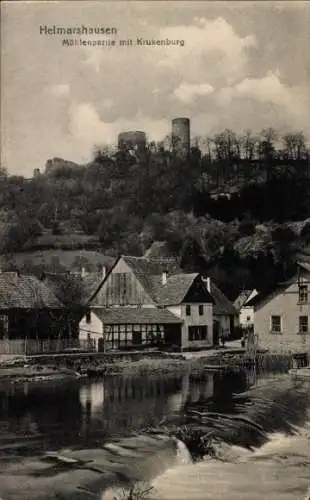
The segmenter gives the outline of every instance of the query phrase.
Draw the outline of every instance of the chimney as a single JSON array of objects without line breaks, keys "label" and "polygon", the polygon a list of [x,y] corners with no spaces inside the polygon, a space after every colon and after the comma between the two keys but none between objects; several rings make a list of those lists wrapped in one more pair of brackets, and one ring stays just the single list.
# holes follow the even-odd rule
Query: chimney
[{"label": "chimney", "polygon": [[82,267],[81,270],[81,277],[85,277],[86,273],[85,267]]},{"label": "chimney", "polygon": [[104,279],[106,275],[106,267],[104,266],[102,266],[102,278]]},{"label": "chimney", "polygon": [[167,282],[167,279],[168,275],[167,271],[163,271],[162,274],[162,283],[164,286]]},{"label": "chimney", "polygon": [[210,294],[211,292],[211,281],[210,277],[207,277],[206,282],[207,289]]}]

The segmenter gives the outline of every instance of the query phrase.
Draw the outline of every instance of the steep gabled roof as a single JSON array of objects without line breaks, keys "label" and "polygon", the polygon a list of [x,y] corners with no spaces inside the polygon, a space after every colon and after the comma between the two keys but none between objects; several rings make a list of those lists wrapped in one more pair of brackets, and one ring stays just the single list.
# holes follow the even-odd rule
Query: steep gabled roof
[{"label": "steep gabled roof", "polygon": [[181,271],[174,259],[148,259],[144,257],[137,257],[123,256],[122,258],[131,269],[149,297],[156,302],[156,297],[161,283],[161,279],[163,272],[167,272],[169,277]]},{"label": "steep gabled roof", "polygon": [[[146,292],[155,303],[163,306],[180,304],[199,275],[198,273],[193,273],[189,274],[183,273],[177,262],[172,258],[151,259],[144,257],[138,257],[122,256],[123,259],[132,270]],[[162,285],[162,274],[167,271],[167,283]],[[206,289],[204,289],[209,302],[212,302],[212,298]]]},{"label": "steep gabled roof", "polygon": [[177,274],[179,275],[168,276],[166,284],[163,285],[162,280],[162,276],[154,276],[150,278],[150,283],[152,290],[151,294],[154,301],[159,305],[175,305],[180,304],[183,300],[188,291],[197,275],[198,274]]},{"label": "steep gabled roof", "polygon": [[213,309],[214,314],[217,315],[234,315],[236,314],[236,310],[231,302],[217,286],[212,279],[211,281],[210,279],[211,295],[213,298],[215,303]]},{"label": "steep gabled roof", "polygon": [[233,304],[235,309],[238,311],[245,305],[248,305],[248,301],[251,297],[251,296],[254,292],[257,294],[256,290],[243,290],[236,299]]},{"label": "steep gabled roof", "polygon": [[267,302],[277,295],[285,291],[288,287],[297,282],[302,275],[303,277],[303,271],[307,271],[304,276],[307,280],[310,272],[310,263],[308,262],[297,261],[296,263],[298,268],[296,273],[289,279],[283,282],[279,282],[273,286],[261,291],[255,296],[248,301],[246,305],[249,306],[255,306],[253,307],[259,306],[263,302]]},{"label": "steep gabled roof", "polygon": [[296,282],[297,276],[294,276],[293,278],[287,281],[279,283],[273,287],[260,291],[259,293],[247,302],[247,306],[254,306],[254,307],[258,306],[263,302],[267,302],[273,298],[277,295],[283,292],[291,285],[295,282]]},{"label": "steep gabled roof", "polygon": [[88,302],[92,296],[98,289],[102,280],[102,276],[98,275],[98,273],[86,273],[88,274],[81,278],[83,284],[84,296],[86,300],[86,302]]},{"label": "steep gabled roof", "polygon": [[170,274],[177,274],[182,272],[178,264],[175,259],[171,258],[162,258],[154,259],[143,257],[122,256],[125,262],[130,266],[133,271],[137,276],[146,275],[159,275],[166,271]]},{"label": "steep gabled roof", "polygon": [[[200,276],[197,272],[190,274],[180,274],[168,276],[167,283],[163,285],[161,276],[152,277],[152,297],[157,304],[161,306],[177,305],[182,303],[195,282]],[[205,299],[207,302],[212,303],[213,299],[202,282],[202,286],[204,287]]]},{"label": "steep gabled roof", "polygon": [[184,322],[181,319],[166,309],[155,308],[151,307],[143,308],[121,307],[113,308],[99,309],[94,308],[94,313],[106,324],[180,324]]},{"label": "steep gabled roof", "polygon": [[298,267],[302,269],[300,270],[305,270],[306,272],[310,272],[310,262],[306,262],[298,261],[297,264]]},{"label": "steep gabled roof", "polygon": [[[181,304],[187,294],[198,277],[198,273],[187,274],[183,273],[174,259],[148,259],[144,257],[120,256],[115,262],[114,266],[110,270],[106,277],[101,281],[92,296],[94,300],[97,291],[99,291],[103,284],[108,278],[121,258],[125,262],[132,271],[144,290],[153,302],[159,306],[177,305]],[[212,303],[213,299],[202,281],[206,301]],[[167,271],[167,281],[164,285],[162,282],[162,274]]]},{"label": "steep gabled roof", "polygon": [[86,276],[85,278],[71,273],[45,273],[42,279],[48,288],[53,291],[56,297],[63,302],[66,306],[77,307],[85,306],[98,287],[99,287],[100,281],[96,275]]},{"label": "steep gabled roof", "polygon": [[0,309],[42,309],[46,308],[53,309],[57,309],[64,308],[64,305],[47,286],[35,277],[33,276],[26,276],[11,272],[0,273]]}]

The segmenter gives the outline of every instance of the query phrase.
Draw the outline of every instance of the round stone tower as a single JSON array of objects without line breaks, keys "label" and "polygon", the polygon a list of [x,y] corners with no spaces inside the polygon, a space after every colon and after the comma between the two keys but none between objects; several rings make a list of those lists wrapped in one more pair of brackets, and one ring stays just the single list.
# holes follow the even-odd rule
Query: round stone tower
[{"label": "round stone tower", "polygon": [[174,151],[180,154],[185,155],[189,154],[190,148],[190,118],[179,117],[172,120],[172,146]]}]

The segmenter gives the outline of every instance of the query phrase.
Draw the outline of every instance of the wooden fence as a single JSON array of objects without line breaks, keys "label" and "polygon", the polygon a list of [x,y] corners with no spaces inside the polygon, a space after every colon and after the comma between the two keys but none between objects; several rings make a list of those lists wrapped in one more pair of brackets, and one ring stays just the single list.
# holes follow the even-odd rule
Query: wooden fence
[{"label": "wooden fence", "polygon": [[0,355],[24,355],[39,354],[60,353],[67,352],[71,350],[77,350],[89,352],[93,352],[96,351],[96,341],[93,339],[79,339],[75,340],[71,339],[48,339],[44,340],[28,339],[9,340],[5,339],[6,340],[0,340]]}]

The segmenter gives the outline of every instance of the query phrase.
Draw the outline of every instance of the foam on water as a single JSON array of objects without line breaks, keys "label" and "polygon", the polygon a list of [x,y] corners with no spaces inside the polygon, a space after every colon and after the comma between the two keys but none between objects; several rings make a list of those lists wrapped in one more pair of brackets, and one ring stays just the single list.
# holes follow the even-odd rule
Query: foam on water
[{"label": "foam on water", "polygon": [[[166,464],[168,468],[150,483],[153,488],[146,498],[154,500],[222,500],[227,498],[234,500],[310,500],[310,431],[309,390],[300,384],[296,387],[289,378],[283,379],[265,385],[236,397],[233,408],[237,414],[224,406],[221,413],[215,412],[203,403],[197,406],[191,403],[187,408],[188,428],[184,435],[186,444],[181,440],[175,439],[176,453],[172,463]],[[195,432],[191,435],[191,428],[199,430],[199,425],[203,433],[212,430],[210,441],[214,456],[205,456],[203,460],[194,464],[189,449],[195,454],[195,449],[191,448],[193,436],[195,444]],[[102,500],[124,500],[124,491],[114,489],[105,493]],[[183,440],[182,432],[178,437]]]},{"label": "foam on water", "polygon": [[181,441],[177,439],[176,442],[177,451],[176,456],[176,465],[187,465],[193,463],[190,453],[185,444]]},{"label": "foam on water", "polygon": [[226,497],[232,500],[300,500],[309,500],[310,488],[310,422],[300,429],[298,435],[288,435],[279,432],[271,435],[269,441],[261,447],[253,451],[245,450],[237,446],[224,445],[219,447],[218,459],[208,457],[202,462],[195,464],[185,464],[181,467],[177,465],[155,479],[153,483],[154,491],[152,498],[170,500],[177,498],[181,500],[221,500]]}]

